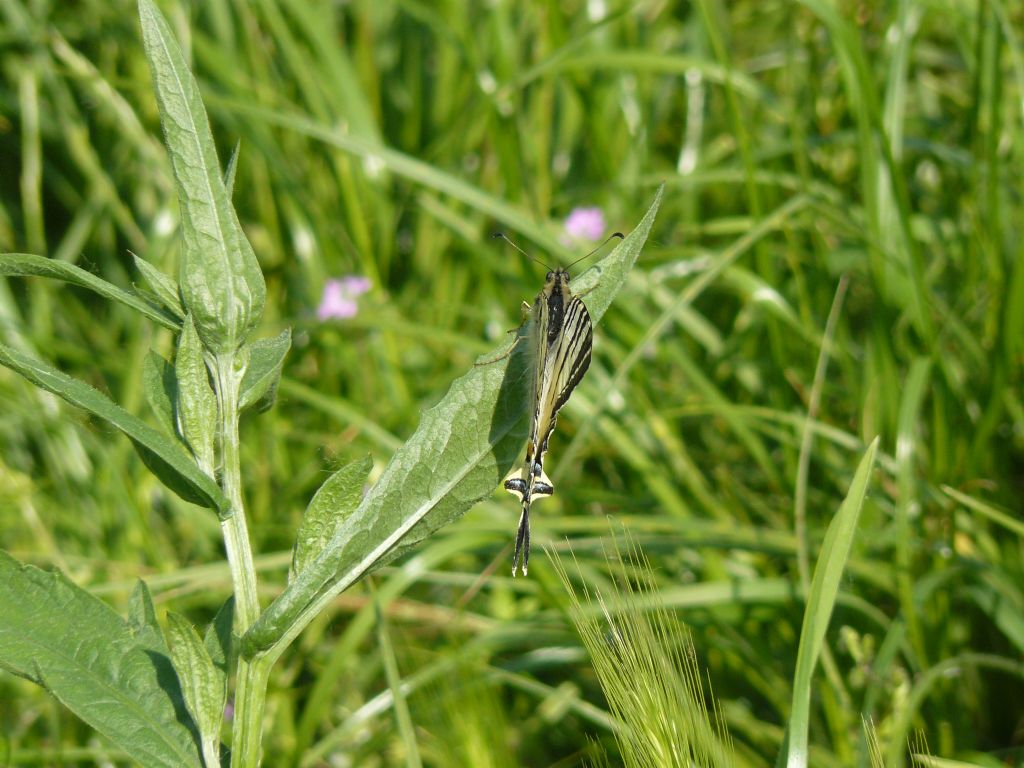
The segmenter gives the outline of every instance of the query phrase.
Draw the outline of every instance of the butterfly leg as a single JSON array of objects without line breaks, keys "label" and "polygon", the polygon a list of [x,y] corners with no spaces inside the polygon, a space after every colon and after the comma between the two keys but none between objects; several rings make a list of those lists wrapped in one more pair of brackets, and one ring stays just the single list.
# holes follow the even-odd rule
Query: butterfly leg
[{"label": "butterfly leg", "polygon": [[[509,357],[515,349],[522,337],[517,335],[511,347],[506,351],[493,358],[474,362],[474,366],[476,367],[489,365]],[[520,329],[517,328],[511,329],[506,333],[512,333],[517,331]]]},{"label": "butterfly leg", "polygon": [[[522,336],[517,335],[511,347],[506,351],[495,357],[486,360],[474,362],[474,366],[480,366],[489,365],[509,357],[516,348]],[[524,301],[521,306],[521,321],[520,325],[507,331],[506,334],[517,333],[521,330],[531,310],[531,305]]]}]

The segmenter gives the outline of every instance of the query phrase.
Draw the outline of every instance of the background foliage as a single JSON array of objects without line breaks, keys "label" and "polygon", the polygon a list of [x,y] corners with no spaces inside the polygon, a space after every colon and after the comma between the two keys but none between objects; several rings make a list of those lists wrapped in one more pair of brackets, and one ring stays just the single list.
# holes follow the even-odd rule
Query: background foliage
[{"label": "background foliage", "polygon": [[[291,325],[296,333],[275,409],[243,423],[245,490],[266,598],[283,588],[299,514],[331,468],[371,454],[377,471],[453,379],[519,319],[519,302],[536,294],[544,270],[487,239],[501,227],[546,261],[564,263],[591,243],[564,243],[562,222],[576,206],[599,206],[610,230],[633,227],[664,180],[667,194],[639,268],[597,331],[594,366],[564,411],[549,457],[559,494],[537,507],[534,542],[577,554],[581,580],[597,591],[607,584],[602,537],[621,523],[650,560],[660,600],[687,624],[741,764],[771,765],[787,722],[808,571],[868,441],[880,435],[879,460],[812,693],[811,763],[842,766],[868,760],[861,718],[871,718],[888,765],[903,760],[906,734],[922,728],[934,754],[996,765],[1022,760],[1024,404],[1021,399],[1024,273],[1015,222],[1023,220],[1024,13],[1004,2],[583,3],[255,2],[162,5],[192,58],[224,161],[241,141],[233,201],[267,277],[266,338]],[[408,744],[395,725],[388,670],[409,684],[408,706],[425,762],[437,765],[575,765],[598,741],[614,753],[605,701],[567,613],[567,594],[539,552],[527,579],[508,578],[516,504],[499,494],[375,577],[376,593],[354,588],[289,651],[272,682],[266,764],[404,765]],[[0,248],[72,262],[123,286],[140,282],[129,249],[173,275],[178,255],[177,211],[133,2],[0,2]],[[159,605],[207,621],[230,589],[215,517],[164,491],[124,440],[4,370],[0,374],[0,545],[19,558],[59,568],[122,611],[137,576],[146,578]],[[140,371],[149,347],[170,351],[170,333],[79,288],[39,279],[0,281],[0,339],[91,382],[134,413],[145,414]],[[38,689],[7,676],[0,679],[1,754],[12,764],[94,764],[110,748]],[[321,320],[316,313],[327,280],[344,274],[370,279],[354,318]]]}]

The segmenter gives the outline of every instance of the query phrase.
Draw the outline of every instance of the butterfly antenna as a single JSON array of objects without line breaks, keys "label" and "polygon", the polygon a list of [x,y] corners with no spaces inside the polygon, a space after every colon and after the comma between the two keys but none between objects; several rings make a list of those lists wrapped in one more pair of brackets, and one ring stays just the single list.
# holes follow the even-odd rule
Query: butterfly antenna
[{"label": "butterfly antenna", "polygon": [[550,270],[551,268],[543,262],[527,253],[515,243],[506,236],[503,232],[497,231],[492,234],[492,238],[498,239],[502,239],[526,257],[532,260]]},{"label": "butterfly antenna", "polygon": [[583,256],[575,260],[565,268],[567,270],[576,264],[590,257],[603,248],[608,242],[614,238],[624,239],[624,235],[619,232],[615,232],[607,238],[599,245],[590,252]]}]

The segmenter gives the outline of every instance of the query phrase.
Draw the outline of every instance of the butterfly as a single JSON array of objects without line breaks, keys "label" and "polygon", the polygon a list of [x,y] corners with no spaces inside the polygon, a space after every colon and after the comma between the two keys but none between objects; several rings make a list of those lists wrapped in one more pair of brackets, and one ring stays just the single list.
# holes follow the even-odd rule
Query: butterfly
[{"label": "butterfly", "polygon": [[[527,574],[530,549],[530,508],[534,499],[553,495],[554,487],[544,470],[544,460],[559,412],[590,366],[593,334],[591,318],[581,298],[571,292],[568,268],[549,269],[544,286],[531,307],[526,336],[533,361],[531,390],[532,400],[531,426],[524,464],[511,472],[504,482],[504,488],[521,500],[521,511],[513,560],[513,577],[521,567],[523,575]],[[501,237],[522,252],[501,233],[496,233],[494,237]],[[617,232],[608,239],[623,236]]]}]

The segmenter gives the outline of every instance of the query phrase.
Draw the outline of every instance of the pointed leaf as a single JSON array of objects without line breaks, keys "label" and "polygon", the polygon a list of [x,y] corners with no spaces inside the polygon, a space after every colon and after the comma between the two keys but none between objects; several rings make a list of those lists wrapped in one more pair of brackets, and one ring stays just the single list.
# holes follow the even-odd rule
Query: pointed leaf
[{"label": "pointed leaf", "polygon": [[191,449],[200,467],[208,473],[214,470],[214,441],[216,433],[218,409],[216,397],[210,384],[208,370],[204,358],[202,346],[191,315],[187,315],[179,340],[175,362],[175,371],[178,395],[176,411],[178,431]]},{"label": "pointed leaf", "polygon": [[227,168],[224,175],[224,183],[228,198],[232,197],[240,150],[241,140],[239,139],[236,143],[231,155]]},{"label": "pointed leaf", "polygon": [[175,410],[175,405],[178,399],[177,382],[173,366],[159,354],[150,349],[143,361],[142,375],[144,392],[148,403],[164,433],[169,437],[179,440]]},{"label": "pointed leaf", "polygon": [[179,280],[183,305],[190,312],[205,347],[215,354],[233,353],[260,321],[265,300],[265,283],[253,250],[241,227],[225,187],[206,113],[200,97],[198,86],[166,21],[151,0],[138,0],[145,52],[151,68],[161,120],[175,178],[182,219],[183,244]]},{"label": "pointed leaf", "polygon": [[216,766],[218,762],[219,735],[226,701],[226,674],[215,666],[201,638],[191,623],[178,614],[168,612],[167,617],[172,658],[188,708],[201,734],[204,758],[208,766]]},{"label": "pointed leaf", "polygon": [[250,360],[240,386],[240,408],[245,409],[254,405],[257,412],[263,412],[269,409],[275,401],[284,359],[291,346],[291,330],[287,329],[273,339],[262,339],[250,343]]},{"label": "pointed leaf", "polygon": [[146,627],[159,629],[155,608],[148,585],[139,578],[129,598],[128,607],[128,625],[137,633]]},{"label": "pointed leaf", "polygon": [[177,319],[169,313],[154,306],[137,294],[126,291],[72,264],[31,254],[11,253],[0,254],[0,276],[11,277],[37,276],[58,279],[91,290],[105,298],[116,301],[137,311],[144,316],[171,330],[177,331],[179,327]]},{"label": "pointed leaf", "polygon": [[332,538],[344,519],[356,509],[363,497],[365,484],[372,466],[372,459],[368,456],[361,460],[353,462],[336,471],[317,491],[304,514],[296,539],[291,568],[291,578],[301,572],[323,549]]},{"label": "pointed leaf", "polygon": [[812,678],[825,638],[832,612],[838,596],[840,580],[848,558],[873,467],[878,444],[877,436],[863,456],[852,481],[847,495],[826,532],[817,561],[808,595],[799,644],[790,720],[787,734],[786,761],[787,768],[802,768],[808,765],[808,740]]},{"label": "pointed leaf", "polygon": [[[160,480],[162,484],[182,499],[198,506],[214,508],[214,503],[205,491],[198,489],[194,483],[183,475],[177,467],[167,462],[163,456],[155,452],[148,446],[131,438],[132,445],[139,457],[148,470]],[[186,462],[191,463],[201,472],[185,446],[181,446],[176,449],[181,453],[181,458]],[[219,515],[227,514],[227,507],[218,510]],[[226,499],[223,504],[227,504]]]},{"label": "pointed leaf", "polygon": [[0,551],[0,665],[12,673],[43,685],[73,712],[144,766],[175,768],[201,767],[199,752],[170,659],[136,638],[129,626],[112,609],[59,574],[24,565]]},{"label": "pointed leaf", "polygon": [[235,646],[233,634],[234,604],[234,597],[232,596],[225,601],[208,627],[204,637],[204,643],[214,665],[226,673],[234,666],[235,654]]},{"label": "pointed leaf", "polygon": [[[477,365],[455,382],[440,403],[425,413],[415,434],[395,453],[381,477],[352,515],[346,517],[323,552],[310,563],[268,608],[243,639],[243,653],[250,655],[269,648],[287,631],[291,634],[310,620],[318,607],[373,569],[410,548],[490,494],[520,456],[528,428],[528,344],[518,344],[512,354],[494,363]],[[603,260],[573,283],[577,292],[583,294],[595,324],[622,286],[648,235],[661,200],[661,188],[649,210],[635,230]]]},{"label": "pointed leaf", "polygon": [[145,582],[139,579],[130,596],[128,606],[128,625],[132,633],[143,646],[151,648],[169,657],[169,651],[164,640],[163,634],[159,626],[151,594]]},{"label": "pointed leaf", "polygon": [[136,267],[142,275],[162,305],[180,321],[186,315],[182,306],[177,284],[168,276],[142,258],[129,251],[133,257]]},{"label": "pointed leaf", "polygon": [[0,344],[0,364],[7,366],[38,386],[102,419],[127,435],[139,451],[144,462],[166,485],[188,501],[215,509],[223,514],[229,511],[229,503],[215,482],[198,467],[182,448],[87,384],[71,377],[43,362]]}]

